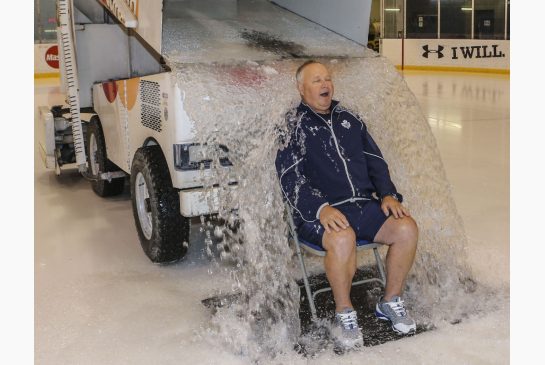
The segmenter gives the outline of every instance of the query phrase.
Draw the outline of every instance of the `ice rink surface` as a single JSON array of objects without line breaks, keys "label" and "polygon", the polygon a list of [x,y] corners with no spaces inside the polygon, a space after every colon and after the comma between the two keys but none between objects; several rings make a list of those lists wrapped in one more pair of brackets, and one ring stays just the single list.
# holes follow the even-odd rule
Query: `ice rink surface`
[{"label": "ice rink surface", "polygon": [[[212,347],[200,338],[210,316],[201,300],[230,285],[228,279],[217,274],[203,252],[203,238],[199,236],[198,226],[194,226],[190,251],[182,262],[169,266],[152,265],[140,248],[134,223],[128,189],[118,198],[100,199],[75,170],[64,171],[60,177],[45,169],[36,149],[35,160],[35,358],[37,364],[244,364],[248,361],[219,347]],[[293,358],[294,363],[380,364],[386,361],[419,364],[508,364],[509,358],[509,230],[509,76],[413,71],[404,73],[405,80],[418,99],[436,138],[459,212],[463,218],[469,241],[468,252],[469,262],[478,281],[499,289],[502,304],[499,310],[477,315],[457,325],[445,325],[436,330],[340,357],[331,353],[323,353],[313,359]],[[56,79],[35,81],[35,106],[61,104],[63,99]]]}]

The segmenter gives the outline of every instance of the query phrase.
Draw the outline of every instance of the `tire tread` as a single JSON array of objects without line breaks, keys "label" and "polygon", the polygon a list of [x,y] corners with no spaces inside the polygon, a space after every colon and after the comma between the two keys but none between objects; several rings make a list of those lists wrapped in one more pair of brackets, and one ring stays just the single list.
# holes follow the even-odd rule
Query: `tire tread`
[{"label": "tire tread", "polygon": [[[189,241],[190,222],[188,218],[181,216],[179,208],[179,196],[177,191],[173,188],[168,167],[160,146],[154,145],[140,148],[136,151],[131,168],[131,192],[134,217],[142,247],[152,262],[159,263],[168,263],[180,260],[187,253],[187,247],[182,244]],[[151,239],[147,240],[140,227],[138,213],[136,208],[135,181],[137,172],[141,172],[146,180],[151,201],[153,230]]]}]

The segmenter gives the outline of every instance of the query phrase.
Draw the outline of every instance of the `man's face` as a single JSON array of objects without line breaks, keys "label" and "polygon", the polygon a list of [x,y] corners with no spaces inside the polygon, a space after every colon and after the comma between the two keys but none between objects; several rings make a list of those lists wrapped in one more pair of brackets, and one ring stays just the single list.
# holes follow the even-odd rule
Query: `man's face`
[{"label": "man's face", "polygon": [[330,75],[326,67],[319,63],[314,63],[305,67],[302,71],[302,80],[298,84],[298,89],[304,102],[314,110],[320,113],[328,113],[330,107],[334,91],[333,83]]}]

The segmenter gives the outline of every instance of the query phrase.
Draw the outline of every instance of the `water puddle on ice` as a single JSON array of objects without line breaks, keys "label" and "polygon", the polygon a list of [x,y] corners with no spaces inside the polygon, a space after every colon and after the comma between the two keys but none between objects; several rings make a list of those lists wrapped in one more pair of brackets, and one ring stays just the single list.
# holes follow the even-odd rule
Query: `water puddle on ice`
[{"label": "water puddle on ice", "polygon": [[[284,208],[274,162],[279,144],[276,131],[286,129],[285,116],[287,111],[298,104],[300,99],[295,87],[294,72],[304,59],[222,64],[186,64],[170,59],[173,76],[184,96],[184,107],[194,124],[198,142],[207,145],[207,155],[216,159],[206,180],[207,187],[217,185],[220,191],[218,219],[226,223],[209,231],[207,242],[210,252],[220,252],[217,259],[229,264],[214,265],[213,270],[224,270],[232,279],[232,291],[224,294],[236,294],[229,305],[217,307],[205,336],[215,343],[222,342],[234,352],[255,360],[293,354],[294,344],[300,341],[299,290],[295,281],[301,276],[287,237],[287,226],[284,220]],[[335,88],[335,99],[356,112],[363,118],[389,164],[392,179],[405,198],[406,205],[419,224],[420,234],[417,258],[408,280],[405,298],[410,311],[420,325],[429,326],[442,321],[457,321],[474,312],[478,303],[474,298],[483,296],[474,292],[484,290],[472,281],[465,257],[466,236],[454,203],[434,138],[416,99],[395,69],[382,57],[369,57],[345,59],[321,59],[332,71]],[[222,153],[219,144],[227,146],[233,167],[227,170],[218,163]],[[311,259],[311,268],[321,269],[321,260]],[[229,181],[238,181],[237,189],[231,188]],[[223,241],[213,240],[213,236],[223,236]]]}]

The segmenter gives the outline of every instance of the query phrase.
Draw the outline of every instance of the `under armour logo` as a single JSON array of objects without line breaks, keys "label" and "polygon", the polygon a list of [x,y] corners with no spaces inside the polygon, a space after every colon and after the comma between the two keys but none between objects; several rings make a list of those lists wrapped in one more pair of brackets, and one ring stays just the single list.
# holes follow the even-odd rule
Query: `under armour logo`
[{"label": "under armour logo", "polygon": [[437,53],[438,58],[443,58],[444,56],[442,52],[444,48],[444,46],[438,45],[438,49],[436,50],[430,50],[428,45],[425,45],[421,47],[423,48],[425,52],[422,55],[423,57],[428,58],[429,53]]},{"label": "under armour logo", "polygon": [[349,129],[351,125],[350,122],[346,121],[348,120],[342,120],[344,121],[340,124],[347,129]]}]

